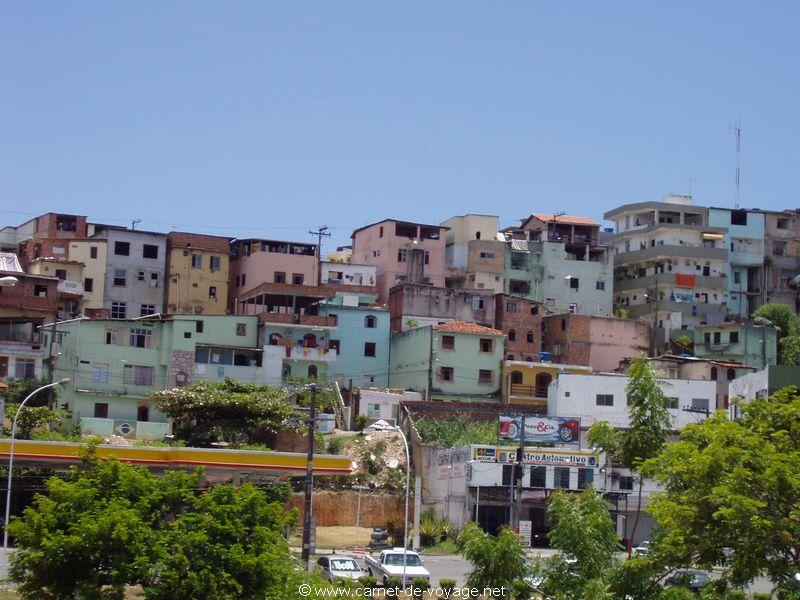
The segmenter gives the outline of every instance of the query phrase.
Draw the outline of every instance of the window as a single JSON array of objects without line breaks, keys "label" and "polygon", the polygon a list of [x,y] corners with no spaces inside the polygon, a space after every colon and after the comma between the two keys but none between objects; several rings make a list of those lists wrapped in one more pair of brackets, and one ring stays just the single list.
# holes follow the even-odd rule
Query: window
[{"label": "window", "polygon": [[747,210],[732,210],[731,213],[731,217],[730,219],[731,225],[747,225]]},{"label": "window", "polygon": [[700,398],[692,398],[692,408],[696,410],[705,411],[709,411],[709,400]]},{"label": "window", "polygon": [[613,406],[614,402],[614,396],[611,394],[596,394],[596,406]]},{"label": "window", "polygon": [[304,283],[304,276],[305,275],[301,274],[294,273],[292,279],[292,283],[295,285],[303,285]]},{"label": "window", "polygon": [[117,329],[106,329],[106,339],[105,343],[109,345],[113,345],[117,343]]},{"label": "window", "polygon": [[736,375],[735,369],[731,368],[729,368],[726,373],[726,377],[727,381],[731,381],[735,379]]},{"label": "window", "polygon": [[145,272],[143,271],[138,271],[137,277],[138,281],[145,281]]},{"label": "window", "polygon": [[494,340],[487,338],[481,338],[479,341],[480,352],[489,353],[493,352],[493,346]]},{"label": "window", "polygon": [[368,417],[372,419],[381,419],[381,403],[368,403]]},{"label": "window", "polygon": [[407,257],[408,253],[407,249],[399,249],[397,255],[397,261],[402,263],[407,262]]},{"label": "window", "polygon": [[481,232],[479,231],[478,230],[475,234],[475,238],[476,240],[480,240],[481,238]]},{"label": "window", "polygon": [[383,226],[380,226],[379,229],[379,237],[382,238],[384,234],[384,230]]},{"label": "window", "polygon": [[116,241],[114,244],[114,255],[129,256],[130,252],[130,243],[126,242]]},{"label": "window", "polygon": [[183,337],[186,339],[191,339],[192,337],[192,332],[188,331],[187,331],[183,333]]},{"label": "window", "polygon": [[481,369],[479,372],[478,383],[481,384],[488,385],[492,384],[493,380],[493,373],[491,370],[487,370]]},{"label": "window", "polygon": [[108,364],[100,363],[92,363],[91,367],[92,377],[92,382],[108,382]]},{"label": "window", "polygon": [[729,334],[729,343],[734,344],[739,342],[739,332],[737,331],[731,331]]},{"label": "window", "polygon": [[513,384],[522,384],[523,380],[523,376],[522,372],[516,371],[512,371],[510,377],[510,383]]},{"label": "window", "polygon": [[619,481],[619,490],[633,490],[633,476],[620,476]]},{"label": "window", "polygon": [[485,259],[494,259],[495,257],[495,253],[491,252],[480,252],[480,258]]},{"label": "window", "polygon": [[679,405],[679,399],[676,397],[665,397],[664,404],[665,408],[670,409],[674,409],[672,410],[678,409]]},{"label": "window", "polygon": [[152,386],[154,381],[154,368],[150,366],[128,365],[124,365],[123,376],[123,383],[126,385],[133,385]]},{"label": "window", "polygon": [[101,418],[105,419],[108,418],[108,403],[95,402],[94,407],[94,418]]},{"label": "window", "polygon": [[240,282],[239,286],[241,287],[245,286],[246,280],[246,274],[241,274]]},{"label": "window", "polygon": [[574,277],[570,277],[569,281],[571,290],[572,289],[579,289],[579,279]]},{"label": "window", "polygon": [[778,218],[777,220],[776,227],[779,229],[788,229],[789,227],[789,220],[785,218]]},{"label": "window", "polygon": [[122,269],[114,269],[113,286],[123,287],[127,286],[126,285],[126,270]]},{"label": "window", "polygon": [[247,334],[247,327],[246,323],[237,323],[236,326],[236,335],[239,336],[246,336]]},{"label": "window", "polygon": [[570,469],[566,467],[554,467],[554,488],[569,489],[570,485]]},{"label": "window", "polygon": [[132,347],[145,348],[149,348],[151,345],[152,331],[147,328],[131,328],[129,336],[129,345]]},{"label": "window", "polygon": [[585,489],[593,483],[594,475],[593,469],[587,468],[578,468],[578,489]]},{"label": "window", "polygon": [[428,266],[429,262],[430,255],[429,251],[425,250],[424,253],[424,264]]},{"label": "window", "polygon": [[454,371],[453,367],[440,367],[438,375],[440,381],[453,381],[454,377]]},{"label": "window", "polygon": [[530,487],[537,489],[542,489],[546,487],[546,466],[536,466],[530,468]]},{"label": "window", "polygon": [[473,310],[484,310],[485,306],[484,299],[483,297],[473,297],[472,300],[472,306]]},{"label": "window", "polygon": [[158,251],[159,249],[157,245],[143,244],[142,257],[148,259],[158,259]]},{"label": "window", "polygon": [[365,342],[364,347],[364,357],[376,357],[376,343],[372,342]]},{"label": "window", "polygon": [[365,317],[364,322],[364,327],[367,328],[376,328],[377,326],[377,321],[376,317],[372,315],[369,315]]},{"label": "window", "polygon": [[734,283],[736,284],[740,284],[741,282],[741,272],[737,270],[735,270],[734,273]]},{"label": "window", "polygon": [[139,405],[137,408],[137,422],[149,422],[149,405]]},{"label": "window", "polygon": [[62,281],[67,279],[67,271],[64,269],[56,269],[55,272],[55,277]]},{"label": "window", "polygon": [[308,378],[312,379],[316,379],[318,374],[318,370],[317,366],[312,364],[308,366],[307,374]]},{"label": "window", "polygon": [[147,316],[156,314],[156,309],[155,305],[149,304],[142,304],[140,307],[140,316]]},{"label": "window", "polygon": [[126,303],[122,302],[112,302],[111,311],[111,318],[122,319],[128,318],[127,317]]},{"label": "window", "polygon": [[535,316],[539,314],[539,306],[534,304],[535,305],[531,305],[530,310],[530,314]]},{"label": "window", "polygon": [[567,322],[566,319],[562,318],[560,323],[561,331],[565,331],[566,329]]},{"label": "window", "polygon": [[596,283],[596,290],[603,291],[605,290],[605,282],[601,280],[597,280]]},{"label": "window", "polygon": [[455,337],[450,335],[443,335],[440,339],[440,348],[443,349],[453,350],[455,347]]},{"label": "window", "polygon": [[192,254],[191,257],[191,267],[194,268],[201,268],[202,266],[202,256],[199,254]]},{"label": "window", "polygon": [[710,376],[712,380],[716,381],[718,378],[718,372],[717,367],[713,366],[712,366],[710,370]]},{"label": "window", "polygon": [[721,344],[721,332],[714,332],[713,335],[713,345],[717,345]]},{"label": "window", "polygon": [[513,478],[514,470],[515,465],[504,464],[502,467],[502,486],[511,486],[513,482]]},{"label": "window", "polygon": [[8,377],[8,368],[9,358],[6,356],[0,356],[0,377]]},{"label": "window", "polygon": [[209,291],[208,295],[209,299],[216,299],[217,297],[217,287],[215,286],[209,286]]},{"label": "window", "polygon": [[219,270],[221,267],[221,257],[219,256],[211,256],[210,259],[210,269],[213,270]]},{"label": "window", "polygon": [[274,283],[283,284],[287,283],[286,282],[286,273],[284,272],[274,272],[274,277],[273,279]]},{"label": "window", "polygon": [[15,379],[35,379],[35,367],[36,363],[34,359],[21,358],[17,358],[15,362]]},{"label": "window", "polygon": [[506,311],[509,313],[516,313],[517,311],[517,303],[515,302],[507,302],[506,307]]},{"label": "window", "polygon": [[330,339],[328,345],[331,350],[335,350],[337,357],[340,353],[340,348],[341,344],[340,340],[338,340]]},{"label": "window", "polygon": [[85,278],[84,281],[84,291],[87,292],[93,292],[93,278]]},{"label": "window", "polygon": [[527,344],[528,343],[533,343],[534,341],[534,333],[533,331],[529,330],[526,335]]},{"label": "window", "polygon": [[710,345],[711,341],[711,335],[709,332],[705,332],[707,333],[704,333],[704,343],[706,346]]},{"label": "window", "polygon": [[508,332],[508,341],[512,342],[516,340],[516,333],[514,329],[510,329]]},{"label": "window", "polygon": [[195,332],[198,333],[203,333],[204,329],[204,322],[201,320],[199,320],[195,322]]},{"label": "window", "polygon": [[96,246],[92,246],[91,248],[90,246],[90,258],[93,259],[97,259],[98,257],[98,249]]}]

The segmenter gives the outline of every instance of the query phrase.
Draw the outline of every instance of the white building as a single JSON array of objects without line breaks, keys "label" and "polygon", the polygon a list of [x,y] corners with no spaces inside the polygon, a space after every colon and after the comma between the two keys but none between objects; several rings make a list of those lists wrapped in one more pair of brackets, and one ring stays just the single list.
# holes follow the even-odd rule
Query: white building
[{"label": "white building", "polygon": [[371,388],[361,388],[359,391],[359,407],[358,414],[366,415],[372,423],[380,419],[393,424],[397,423],[399,406],[399,402],[414,401],[421,401],[423,398],[422,394],[413,391]]},{"label": "white building", "polygon": [[320,265],[320,283],[324,284],[348,286],[375,286],[377,269],[376,265],[357,264],[323,261]]}]

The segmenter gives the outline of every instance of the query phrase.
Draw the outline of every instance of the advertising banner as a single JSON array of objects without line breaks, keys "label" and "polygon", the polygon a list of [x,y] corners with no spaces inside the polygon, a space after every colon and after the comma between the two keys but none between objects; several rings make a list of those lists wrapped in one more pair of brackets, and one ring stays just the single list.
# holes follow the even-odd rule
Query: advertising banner
[{"label": "advertising banner", "polygon": [[[534,415],[525,415],[524,442],[570,444],[578,445],[580,440],[580,419],[570,417],[542,417]],[[499,442],[519,442],[522,428],[522,415],[499,415]]]}]

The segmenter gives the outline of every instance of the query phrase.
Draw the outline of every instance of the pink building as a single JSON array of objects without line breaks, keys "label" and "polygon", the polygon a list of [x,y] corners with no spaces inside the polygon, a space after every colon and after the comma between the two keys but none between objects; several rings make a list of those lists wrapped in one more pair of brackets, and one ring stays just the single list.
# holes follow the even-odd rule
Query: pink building
[{"label": "pink building", "polygon": [[388,219],[357,229],[350,235],[353,241],[352,262],[376,266],[376,291],[380,302],[387,302],[390,288],[401,283],[423,283],[441,287],[445,287],[445,235],[446,227]]},{"label": "pink building", "polygon": [[257,239],[238,239],[231,242],[229,302],[232,306],[235,299],[264,283],[316,286],[318,281],[317,245],[304,243]]}]

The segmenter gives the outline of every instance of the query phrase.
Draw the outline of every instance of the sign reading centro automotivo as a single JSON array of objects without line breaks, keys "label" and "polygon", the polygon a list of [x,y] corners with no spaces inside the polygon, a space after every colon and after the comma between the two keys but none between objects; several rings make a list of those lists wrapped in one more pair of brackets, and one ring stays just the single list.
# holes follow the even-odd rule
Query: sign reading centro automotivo
[{"label": "sign reading centro automotivo", "polygon": [[[599,467],[599,454],[587,451],[579,451],[561,450],[546,448],[528,448],[523,451],[523,463],[528,464],[594,468]],[[509,447],[479,446],[472,445],[471,450],[471,460],[478,462],[512,463],[517,461],[517,455],[518,449]]]},{"label": "sign reading centro automotivo", "polygon": [[[580,419],[571,417],[543,417],[535,415],[525,415],[525,430],[524,441],[529,442],[541,443],[578,444],[580,439]],[[522,426],[522,415],[499,415],[499,430],[498,437],[500,442],[516,442],[520,441]]]}]

